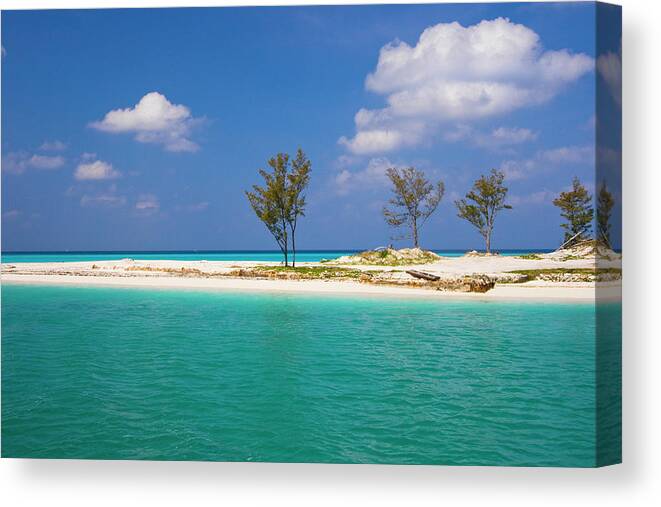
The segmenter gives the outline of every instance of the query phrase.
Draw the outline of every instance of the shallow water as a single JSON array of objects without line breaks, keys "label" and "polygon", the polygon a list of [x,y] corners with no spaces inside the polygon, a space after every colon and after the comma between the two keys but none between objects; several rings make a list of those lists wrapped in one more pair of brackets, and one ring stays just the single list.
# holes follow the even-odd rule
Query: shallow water
[{"label": "shallow water", "polygon": [[[589,466],[595,465],[595,309],[593,304],[556,304],[404,299],[309,295],[9,285],[2,286],[2,455],[15,457],[315,462]],[[620,323],[620,305],[608,304],[599,309],[614,330]]]}]

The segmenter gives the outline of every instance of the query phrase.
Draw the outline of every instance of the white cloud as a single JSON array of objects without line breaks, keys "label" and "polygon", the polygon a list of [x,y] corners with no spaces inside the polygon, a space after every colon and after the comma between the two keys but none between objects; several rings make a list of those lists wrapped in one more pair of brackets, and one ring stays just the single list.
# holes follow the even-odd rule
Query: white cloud
[{"label": "white cloud", "polygon": [[21,211],[14,209],[13,210],[9,210],[3,213],[2,214],[2,218],[6,220],[13,220],[19,217],[22,213]]},{"label": "white cloud", "polygon": [[621,49],[617,54],[610,52],[599,56],[596,65],[599,73],[606,82],[613,97],[617,104],[621,106],[622,96],[622,72]]},{"label": "white cloud", "polygon": [[593,146],[569,146],[539,151],[532,158],[517,160],[506,160],[501,163],[500,170],[504,172],[507,179],[512,180],[517,180],[524,179],[531,175],[534,171],[541,170],[548,166],[584,165],[594,165],[595,157],[595,151]]},{"label": "white cloud", "polygon": [[123,206],[126,202],[126,198],[122,196],[115,195],[111,193],[105,193],[107,194],[89,195],[83,195],[81,198],[80,203],[82,207],[98,206],[107,207],[116,207]]},{"label": "white cloud", "polygon": [[468,141],[479,147],[494,149],[517,145],[536,140],[538,136],[537,133],[525,128],[520,128],[498,127],[487,133],[481,132],[466,124],[459,124],[452,130],[447,131],[443,135],[443,139],[448,142]]},{"label": "white cloud", "polygon": [[64,158],[60,156],[44,156],[34,154],[36,155],[32,155],[28,161],[28,165],[35,168],[40,169],[48,170],[55,169],[59,168],[63,166],[65,162]]},{"label": "white cloud", "polygon": [[142,97],[138,103],[132,108],[119,109],[108,112],[102,120],[91,123],[90,126],[98,130],[111,133],[134,133],[137,141],[143,143],[153,143],[163,145],[166,150],[174,152],[193,152],[198,150],[199,146],[190,139],[192,128],[202,120],[192,117],[189,107],[172,104],[165,96],[157,92],[151,92]]},{"label": "white cloud", "polygon": [[543,190],[524,195],[519,195],[513,194],[508,197],[508,201],[512,206],[535,205],[551,203],[559,193],[551,192],[547,190]]},{"label": "white cloud", "polygon": [[99,160],[86,163],[82,163],[78,165],[74,174],[75,179],[80,180],[103,180],[114,179],[120,177],[121,173],[113,168],[112,164]]},{"label": "white cloud", "polygon": [[560,164],[575,163],[582,164],[586,164],[594,162],[595,150],[593,146],[570,146],[546,150],[539,153],[537,157],[549,162]]},{"label": "white cloud", "polygon": [[337,192],[342,195],[346,194],[357,188],[361,188],[386,185],[388,181],[386,173],[387,169],[394,166],[390,160],[384,157],[370,159],[366,167],[360,170],[354,171],[343,169],[335,176],[334,181]]},{"label": "white cloud", "polygon": [[537,161],[534,159],[529,159],[525,160],[508,160],[501,162],[500,169],[505,175],[506,179],[511,180],[518,180],[527,178],[532,171],[537,168]]},{"label": "white cloud", "polygon": [[135,209],[140,212],[144,214],[152,214],[158,212],[160,208],[160,204],[158,199],[155,195],[151,194],[141,194],[138,198],[135,205]]},{"label": "white cloud", "polygon": [[192,204],[188,206],[188,210],[192,212],[198,212],[206,210],[209,206],[210,203],[206,201],[202,201],[204,202],[200,202]]},{"label": "white cloud", "polygon": [[65,159],[61,156],[49,156],[25,153],[23,152],[13,152],[2,158],[2,170],[14,174],[23,174],[27,169],[52,170],[62,167],[65,163]]},{"label": "white cloud", "polygon": [[450,121],[467,121],[501,115],[520,108],[542,103],[551,99],[567,85],[593,69],[594,60],[586,54],[574,54],[566,50],[543,50],[539,37],[533,30],[504,18],[497,18],[466,27],[456,23],[441,23],[425,29],[414,47],[398,40],[381,48],[376,70],[367,76],[366,86],[368,90],[385,96],[387,103],[385,108],[374,110],[361,109],[355,116],[356,134],[353,139],[341,138],[340,142],[353,152],[360,154],[385,152],[420,143],[437,129],[439,124]]},{"label": "white cloud", "polygon": [[[127,201],[126,196],[118,195],[117,190],[117,185],[113,183],[114,184],[109,185],[106,191],[104,192],[91,195],[89,194],[84,194],[80,200],[80,205],[83,207],[120,207],[125,205]],[[72,187],[67,191],[67,195],[72,195],[76,194],[78,189]]]},{"label": "white cloud", "polygon": [[40,150],[45,151],[64,151],[67,147],[67,145],[61,141],[56,140],[54,141],[45,141],[39,148]]}]

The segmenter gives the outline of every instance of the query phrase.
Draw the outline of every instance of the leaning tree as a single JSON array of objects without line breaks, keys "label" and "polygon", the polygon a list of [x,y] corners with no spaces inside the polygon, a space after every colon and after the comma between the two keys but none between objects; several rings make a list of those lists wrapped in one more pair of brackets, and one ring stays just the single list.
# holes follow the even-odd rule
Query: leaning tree
[{"label": "leaning tree", "polygon": [[560,225],[564,230],[564,234],[563,247],[568,247],[589,238],[593,217],[592,197],[588,191],[578,178],[574,177],[571,190],[561,192],[558,197],[552,203],[561,210],[560,214],[566,221]]}]

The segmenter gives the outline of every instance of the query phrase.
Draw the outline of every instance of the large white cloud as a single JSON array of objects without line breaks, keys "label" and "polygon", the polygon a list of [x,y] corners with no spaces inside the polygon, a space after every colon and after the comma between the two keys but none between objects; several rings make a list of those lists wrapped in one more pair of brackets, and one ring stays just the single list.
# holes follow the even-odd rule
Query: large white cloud
[{"label": "large white cloud", "polygon": [[399,41],[388,44],[381,49],[375,71],[367,76],[366,85],[367,90],[386,96],[387,106],[377,110],[361,109],[355,116],[356,134],[352,139],[341,138],[339,142],[356,154],[363,154],[383,152],[422,142],[443,122],[462,122],[505,114],[514,110],[548,101],[567,85],[593,69],[594,61],[589,55],[572,53],[566,49],[544,51],[539,36],[533,30],[504,18],[497,18],[466,27],[456,22],[436,24],[423,31],[415,47]]},{"label": "large white cloud", "polygon": [[189,108],[183,105],[172,104],[165,96],[157,92],[151,92],[142,97],[134,107],[109,111],[101,121],[92,122],[90,126],[101,131],[112,133],[135,133],[135,139],[139,142],[160,144],[164,146],[166,150],[176,152],[193,152],[199,150],[199,145],[190,139],[192,129],[200,120],[192,116]]}]

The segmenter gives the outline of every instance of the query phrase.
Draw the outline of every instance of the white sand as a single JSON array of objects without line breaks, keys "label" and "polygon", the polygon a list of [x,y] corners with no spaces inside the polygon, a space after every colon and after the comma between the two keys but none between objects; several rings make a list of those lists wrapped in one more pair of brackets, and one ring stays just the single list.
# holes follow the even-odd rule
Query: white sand
[{"label": "white sand", "polygon": [[[387,295],[402,297],[420,297],[431,299],[514,300],[594,301],[596,284],[588,282],[565,284],[545,282],[528,282],[520,284],[501,284],[486,293],[470,293],[448,292],[418,288],[400,287],[367,284],[351,281],[289,280],[272,280],[229,278],[201,278],[154,276],[96,276],[25,274],[2,274],[2,283],[70,285],[178,289],[253,291],[335,294]],[[599,284],[599,300],[620,300],[621,285],[616,282]]]},{"label": "white sand", "polygon": [[[223,277],[239,267],[246,268],[262,265],[280,265],[276,262],[140,260],[124,259],[109,261],[83,262],[11,263],[2,265],[2,281],[11,283],[60,284],[189,289],[324,293],[390,295],[432,298],[463,298],[492,300],[511,299],[576,300],[620,299],[621,281],[597,283],[583,282],[551,282],[535,281],[513,284],[498,284],[486,293],[467,293],[439,291],[431,289],[371,284],[348,280],[293,280]],[[474,257],[444,257],[432,264],[393,267],[357,265],[345,266],[352,269],[391,271],[419,270],[445,277],[478,274],[494,275],[515,270],[559,268],[595,268],[595,259],[575,259],[563,261],[550,255],[535,260],[504,256]],[[599,261],[599,267],[620,267],[622,261]],[[319,263],[299,263],[300,266],[319,266]],[[183,269],[190,271],[183,273],[175,273]],[[409,277],[403,273],[394,276]]]}]

